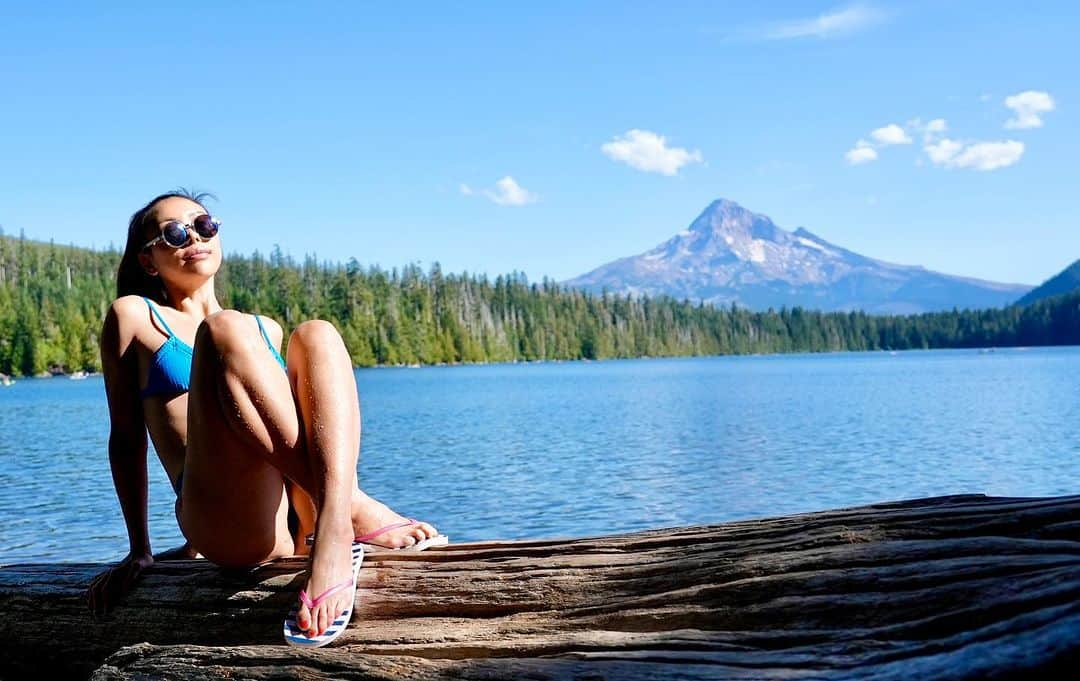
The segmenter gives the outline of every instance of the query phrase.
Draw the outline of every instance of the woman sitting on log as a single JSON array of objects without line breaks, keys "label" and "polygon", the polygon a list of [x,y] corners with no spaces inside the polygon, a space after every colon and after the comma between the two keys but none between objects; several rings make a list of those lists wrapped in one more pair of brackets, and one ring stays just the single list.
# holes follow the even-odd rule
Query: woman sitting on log
[{"label": "woman sitting on log", "polygon": [[[309,553],[304,538],[313,533],[307,580],[298,607],[284,622],[285,640],[296,645],[324,645],[343,631],[352,612],[356,576],[364,542],[392,549],[417,550],[446,541],[431,525],[402,517],[358,489],[357,469],[361,432],[358,394],[350,358],[336,329],[324,320],[302,322],[290,336],[286,359],[279,354],[283,331],[272,319],[221,308],[213,284],[223,259],[218,222],[203,205],[204,196],[181,191],[157,196],[132,216],[117,279],[117,298],[108,310],[101,337],[101,352],[111,425],[107,454],[130,541],[128,556],[92,581],[87,600],[94,613],[107,611],[132,588],[140,573],[154,562],[148,531],[147,431],[177,494],[176,517],[187,544],[166,554],[170,557],[203,557],[223,567],[249,567],[284,556]],[[290,507],[297,521],[290,530]]]}]

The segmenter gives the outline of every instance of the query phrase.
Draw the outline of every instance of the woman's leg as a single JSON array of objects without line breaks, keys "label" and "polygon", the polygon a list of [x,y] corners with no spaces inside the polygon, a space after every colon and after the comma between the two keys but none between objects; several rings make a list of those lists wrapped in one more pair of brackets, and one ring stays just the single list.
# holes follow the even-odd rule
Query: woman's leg
[{"label": "woman's leg", "polygon": [[[319,513],[314,527],[316,539],[306,591],[313,596],[351,577],[352,498],[356,483],[356,463],[359,447],[359,413],[348,405],[358,400],[351,370],[334,372],[345,349],[328,343],[290,353],[291,361],[287,377],[264,344],[253,317],[227,310],[209,317],[197,332],[188,408],[188,442],[181,507],[181,525],[194,546],[212,561],[227,565],[249,565],[296,552],[287,525],[288,502],[283,481],[287,478],[306,489]],[[335,594],[315,608],[310,617],[302,606],[299,621],[320,633],[347,604],[347,592]],[[311,331],[298,331],[301,340]]]},{"label": "woman's leg", "polygon": [[285,482],[286,492],[291,510],[295,515],[297,522],[295,527],[289,526],[293,538],[295,555],[307,555],[309,551],[306,541],[306,537],[314,532],[315,522],[317,513],[313,499],[296,483],[286,479]]},{"label": "woman's leg", "polygon": [[[359,401],[351,361],[339,333],[329,322],[314,320],[302,324],[293,332],[288,345],[287,364],[295,395],[302,410],[308,405],[302,420],[309,433],[317,422],[316,415],[329,416],[332,423],[347,424],[348,432],[357,434],[356,448],[358,452],[361,429]],[[357,486],[352,489],[351,516],[355,536],[366,535],[381,528],[401,523],[405,518],[365,494]],[[300,521],[296,536],[299,543],[313,528],[318,506],[311,497],[309,484],[288,485],[290,502]],[[394,529],[371,539],[375,543],[391,548],[407,547],[437,534],[436,529],[426,522]],[[331,406],[326,409],[314,405],[315,401]],[[309,448],[314,446],[309,435]],[[297,552],[305,550],[298,545]],[[339,410],[335,415],[331,409]]]},{"label": "woman's leg", "polygon": [[[402,520],[401,516],[359,491],[356,478],[360,433],[360,415],[357,391],[350,361],[339,334],[330,323],[314,321],[301,324],[291,336],[287,360],[288,377],[273,358],[250,316],[229,310],[209,317],[197,334],[188,411],[188,447],[179,520],[189,540],[210,559],[222,564],[247,565],[307,551],[298,541],[314,529],[321,551],[313,555],[309,594],[320,594],[341,573],[350,574],[349,550],[329,551],[330,546]],[[427,522],[385,533],[376,540],[390,547],[407,546],[438,533]],[[290,499],[301,523],[295,537],[288,531],[287,516]],[[341,505],[351,526],[348,533],[340,532]],[[332,618],[329,602],[320,617]],[[300,608],[301,623],[305,623],[306,608]]]}]

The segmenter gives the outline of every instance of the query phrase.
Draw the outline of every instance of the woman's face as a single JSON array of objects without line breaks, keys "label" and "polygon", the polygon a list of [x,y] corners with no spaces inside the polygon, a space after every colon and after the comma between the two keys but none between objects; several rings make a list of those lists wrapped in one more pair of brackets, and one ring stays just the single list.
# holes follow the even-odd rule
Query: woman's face
[{"label": "woman's face", "polygon": [[[174,248],[161,241],[144,250],[143,265],[151,272],[156,271],[166,282],[172,279],[199,276],[206,278],[215,275],[223,261],[219,234],[207,240],[198,235],[194,229],[189,229],[191,241],[183,248]],[[147,242],[161,235],[161,226],[175,220],[191,226],[197,216],[206,214],[206,210],[196,202],[180,197],[170,197],[160,201],[154,206],[149,223],[154,226],[144,234]]]}]

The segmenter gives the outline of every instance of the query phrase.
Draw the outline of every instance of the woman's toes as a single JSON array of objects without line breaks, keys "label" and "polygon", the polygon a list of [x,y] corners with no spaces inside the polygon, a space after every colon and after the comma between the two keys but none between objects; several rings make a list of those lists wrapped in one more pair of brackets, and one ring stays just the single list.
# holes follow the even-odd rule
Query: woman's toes
[{"label": "woman's toes", "polygon": [[436,537],[438,534],[437,530],[431,525],[427,523],[421,523],[420,526],[426,535],[426,538]]},{"label": "woman's toes", "polygon": [[337,613],[329,604],[324,612],[324,623],[320,633],[325,633],[326,630],[330,628]]},{"label": "woman's toes", "polygon": [[325,604],[321,604],[319,609],[318,618],[318,624],[316,628],[316,635],[321,636],[325,631],[328,625],[327,618],[327,608]]}]

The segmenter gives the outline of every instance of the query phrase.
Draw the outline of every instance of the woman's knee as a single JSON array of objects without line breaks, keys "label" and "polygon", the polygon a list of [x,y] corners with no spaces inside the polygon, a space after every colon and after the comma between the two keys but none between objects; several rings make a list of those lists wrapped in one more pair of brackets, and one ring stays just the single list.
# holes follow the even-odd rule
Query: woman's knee
[{"label": "woman's knee", "polygon": [[345,347],[338,330],[328,321],[317,319],[303,322],[295,329],[290,337],[290,348],[293,343],[298,343],[306,349]]},{"label": "woman's knee", "polygon": [[208,316],[199,326],[196,336],[196,345],[210,343],[219,349],[223,349],[241,343],[247,343],[251,341],[254,324],[244,314],[234,310],[222,310]]}]

